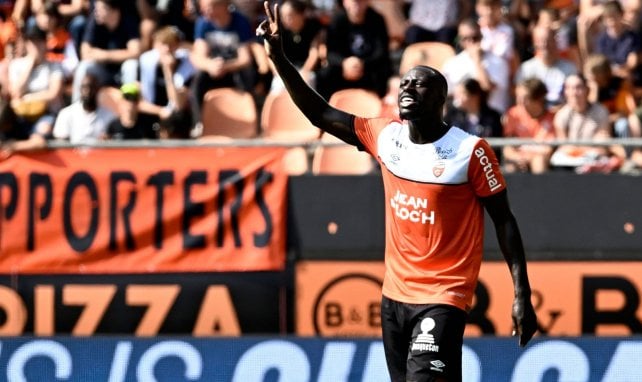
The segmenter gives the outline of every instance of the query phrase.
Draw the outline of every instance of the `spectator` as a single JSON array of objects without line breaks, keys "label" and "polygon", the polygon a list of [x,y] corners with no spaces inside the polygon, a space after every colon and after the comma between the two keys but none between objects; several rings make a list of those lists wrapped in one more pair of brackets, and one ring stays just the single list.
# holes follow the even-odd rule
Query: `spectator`
[{"label": "spectator", "polygon": [[9,80],[9,71],[8,73],[9,64],[12,60],[18,57],[24,56],[25,52],[25,44],[23,36],[16,31],[14,37],[7,37],[3,44],[2,60],[0,62],[0,95],[2,99],[7,99],[10,97],[8,84]]},{"label": "spectator", "polygon": [[537,78],[544,82],[548,91],[546,99],[549,107],[554,108],[559,107],[563,100],[563,93],[564,81],[569,75],[578,73],[578,69],[573,62],[560,58],[558,52],[554,31],[549,28],[542,26],[537,26],[532,33],[533,44],[535,51],[534,57],[522,63],[517,70],[515,77],[515,83],[519,83],[528,78]]},{"label": "spectator", "polygon": [[[531,139],[542,142],[550,141],[556,137],[553,125],[554,114],[547,106],[546,98],[547,92],[546,85],[540,80],[536,78],[527,78],[516,85],[516,105],[510,108],[503,117],[503,136],[507,138],[520,138]],[[550,157],[553,151],[551,145],[539,144],[516,146],[503,146],[503,157],[504,167],[507,172],[529,172],[535,174],[541,174],[548,170]]]},{"label": "spectator", "polygon": [[53,137],[57,139],[67,140],[73,144],[91,143],[105,138],[108,124],[115,118],[114,114],[109,110],[98,105],[98,92],[100,88],[99,78],[91,72],[86,74],[81,83],[81,95],[79,100],[64,108],[58,114],[53,131]]},{"label": "spectator", "polygon": [[458,29],[458,40],[462,50],[455,56],[445,62],[442,71],[448,81],[449,94],[451,97],[456,85],[468,78],[472,78],[478,81],[484,91],[488,93],[488,105],[502,114],[509,106],[511,101],[510,94],[509,68],[505,60],[489,51],[482,49],[481,41],[482,37],[479,26],[475,20],[468,19],[461,22]]},{"label": "spectator", "polygon": [[621,3],[623,11],[623,21],[625,25],[637,35],[640,36],[642,33],[642,0],[623,0]]},{"label": "spectator", "polygon": [[121,86],[120,89],[123,101],[119,103],[119,113],[118,117],[111,121],[107,127],[106,139],[119,140],[142,139],[150,139],[157,138],[157,134],[147,119],[141,117],[139,106],[140,99],[141,99],[139,86],[135,83],[129,83]]},{"label": "spectator", "polygon": [[640,121],[635,113],[636,107],[636,103],[631,84],[628,78],[623,78],[613,75],[610,61],[606,56],[599,54],[589,56],[584,68],[584,73],[587,79],[589,88],[589,101],[594,102],[599,102],[605,106],[609,112],[609,121],[614,131],[614,135],[619,138],[636,137],[640,137],[641,133]]},{"label": "spectator", "polygon": [[46,59],[46,33],[33,25],[24,34],[26,55],[10,61],[8,71],[8,83],[11,107],[15,114],[15,120],[12,130],[5,135],[5,141],[2,146],[2,156],[6,157],[17,151],[23,151],[44,148],[46,144],[46,139],[50,137],[55,117],[62,105],[62,93],[63,75],[60,66]]},{"label": "spectator", "polygon": [[184,34],[193,33],[194,24],[192,20],[185,16],[185,0],[136,0],[137,9],[141,19],[140,24],[141,50],[146,51],[152,48],[153,40],[153,33],[160,28],[166,26],[173,26],[177,28]]},{"label": "spectator", "polygon": [[40,0],[15,0],[11,14],[11,18],[15,24],[19,29],[23,29],[28,26],[30,27],[33,26],[33,17],[41,6],[43,2]]},{"label": "spectator", "polygon": [[317,89],[322,96],[327,99],[336,91],[347,88],[360,88],[372,91],[383,97],[386,93],[388,80],[392,73],[392,66],[389,49],[389,38],[384,18],[369,5],[369,0],[343,0],[343,10],[337,12],[328,27],[326,43],[327,49],[327,63],[318,71]]},{"label": "spectator", "polygon": [[538,18],[539,13],[545,5],[543,1],[514,0],[506,5],[506,22],[510,25],[514,32],[515,40],[515,47],[521,61],[529,58],[531,41],[530,34],[534,23]]},{"label": "spectator", "polygon": [[99,76],[101,82],[107,86],[119,86],[124,83],[134,82],[137,78],[137,66],[140,49],[139,31],[135,16],[122,12],[118,0],[95,0],[94,10],[86,28],[81,46],[81,61],[76,70],[74,77],[72,92],[72,103],[80,98],[80,85],[85,74],[91,70]]},{"label": "spectator", "polygon": [[10,2],[6,3],[2,3],[0,6],[0,59],[3,59],[6,55],[6,50],[11,48],[10,45],[14,44],[18,36],[18,29],[15,22],[11,18],[12,7],[13,3]]},{"label": "spectator", "polygon": [[502,0],[477,0],[475,7],[482,36],[481,45],[484,50],[492,53],[504,59],[512,67],[516,66],[518,58],[515,52],[515,32],[512,26],[506,22],[503,16],[502,5]]},{"label": "spectator", "polygon": [[192,63],[197,71],[192,84],[194,113],[194,117],[200,121],[202,101],[206,92],[214,88],[233,87],[249,91],[254,87],[255,78],[250,44],[254,37],[249,20],[241,13],[231,8],[231,0],[200,0],[201,15],[196,21],[193,47],[191,57]]},{"label": "spectator", "polygon": [[[279,9],[282,25],[282,34],[283,48],[291,62],[298,68],[304,79],[315,88],[314,76],[319,62],[319,49],[324,37],[324,30],[319,20],[314,16],[310,16],[308,7],[304,1],[300,0],[284,0],[280,5]],[[279,91],[284,88],[282,82],[275,73],[273,79],[271,89],[273,91]],[[258,50],[266,62],[269,62],[262,44],[258,48]]]},{"label": "spectator", "polygon": [[610,0],[579,0],[579,11],[577,20],[578,42],[578,46],[580,50],[580,55],[583,62],[590,54],[594,53],[595,37],[597,33],[604,27],[599,22],[602,16],[603,10],[603,4]]},{"label": "spectator", "polygon": [[140,65],[141,101],[139,107],[142,112],[153,116],[153,123],[163,122],[180,125],[174,127],[176,131],[190,130],[193,122],[190,105],[189,85],[195,72],[189,58],[189,49],[181,48],[182,34],[175,26],[165,26],[153,34],[154,47],[140,56]]},{"label": "spectator", "polygon": [[408,9],[411,5],[412,1],[402,2],[404,1],[376,0],[370,0],[370,6],[383,16],[385,21],[390,41],[389,42],[389,49],[391,53],[393,62],[395,62],[402,54],[405,47],[405,37],[408,24]]},{"label": "spectator", "polygon": [[330,23],[331,19],[337,10],[338,6],[338,0],[310,0],[314,10],[315,16],[319,18],[319,19],[323,25],[327,25]]},{"label": "spectator", "polygon": [[[589,101],[587,81],[580,73],[568,77],[565,82],[564,91],[566,102],[556,113],[554,119],[554,128],[558,139],[576,141],[584,140],[596,142],[604,141],[612,138],[608,111],[602,104]],[[619,167],[624,160],[622,147],[586,146],[565,144],[556,149],[551,158],[551,166],[573,169],[579,173],[599,171],[604,172],[610,172]]]},{"label": "spectator", "polygon": [[410,5],[408,19],[408,26],[406,30],[405,41],[407,45],[418,42],[427,41],[436,41],[446,43],[454,46],[457,33],[457,28],[460,21],[470,16],[472,9],[470,0],[413,0]]},{"label": "spectator", "polygon": [[488,97],[476,79],[468,78],[456,86],[452,102],[447,106],[447,110],[444,118],[445,122],[458,127],[470,134],[485,138],[492,137],[502,137],[501,114],[489,106],[486,99]]},{"label": "spectator", "polygon": [[602,15],[603,30],[597,34],[595,53],[603,54],[611,61],[613,75],[624,78],[630,78],[633,70],[638,66],[639,60],[640,41],[638,36],[623,22],[623,10],[621,4],[616,0],[612,0],[604,4]]},{"label": "spectator", "polygon": [[538,17],[533,29],[541,26],[552,30],[555,36],[555,40],[559,56],[574,63],[577,68],[581,68],[581,60],[577,43],[576,8],[572,0],[565,0],[558,2],[558,8],[544,8],[538,13]]},{"label": "spectator", "polygon": [[52,0],[45,2],[36,15],[35,18],[36,25],[41,29],[47,32],[47,59],[60,64],[65,75],[65,79],[71,79],[72,76],[79,61],[78,54],[75,48],[74,43],[64,24],[62,17],[55,2]]},{"label": "spectator", "polygon": [[83,34],[89,18],[90,10],[90,6],[94,4],[94,0],[72,0],[68,1],[54,1],[58,12],[66,22],[66,27],[73,42],[75,51],[80,52]]}]

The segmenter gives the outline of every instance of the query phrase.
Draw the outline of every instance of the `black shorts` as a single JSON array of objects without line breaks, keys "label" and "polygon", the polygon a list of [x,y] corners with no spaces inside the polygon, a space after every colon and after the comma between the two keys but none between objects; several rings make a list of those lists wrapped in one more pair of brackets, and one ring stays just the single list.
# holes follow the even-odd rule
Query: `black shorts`
[{"label": "black shorts", "polygon": [[387,365],[392,381],[431,381],[441,378],[451,381],[462,381],[462,354],[463,338],[467,317],[467,312],[453,306],[441,304],[412,304],[402,303],[388,299],[384,295],[382,299],[381,312],[381,319],[383,341]]}]

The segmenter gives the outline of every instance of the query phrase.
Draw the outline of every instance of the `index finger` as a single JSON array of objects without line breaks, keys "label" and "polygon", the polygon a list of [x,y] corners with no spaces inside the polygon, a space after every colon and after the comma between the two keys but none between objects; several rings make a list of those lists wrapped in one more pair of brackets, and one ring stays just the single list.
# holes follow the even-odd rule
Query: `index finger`
[{"label": "index finger", "polygon": [[269,23],[273,23],[276,22],[276,9],[277,5],[275,3],[275,13],[273,14],[271,8],[270,10],[270,5],[268,0],[264,1],[264,9]]}]

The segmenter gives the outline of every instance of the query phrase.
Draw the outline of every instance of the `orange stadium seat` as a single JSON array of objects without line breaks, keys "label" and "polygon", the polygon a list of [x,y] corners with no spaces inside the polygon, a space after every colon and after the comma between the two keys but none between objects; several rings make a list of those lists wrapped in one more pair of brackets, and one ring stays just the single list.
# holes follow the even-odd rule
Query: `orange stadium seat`
[{"label": "orange stadium seat", "polygon": [[267,141],[273,141],[293,143],[301,142],[301,146],[293,147],[289,149],[283,159],[286,172],[291,175],[300,175],[308,172],[311,166],[311,155],[309,154],[307,144],[313,143],[319,139],[321,131],[310,122],[298,108],[294,103],[289,95],[285,90],[280,92],[270,92],[266,97],[260,117],[263,136]]},{"label": "orange stadium seat", "polygon": [[404,50],[401,59],[399,71],[399,75],[404,75],[408,70],[417,65],[426,65],[441,71],[444,63],[448,59],[456,55],[454,47],[448,44],[440,42],[419,42],[408,45]]},{"label": "orange stadium seat", "polygon": [[216,136],[220,136],[241,139],[247,139],[256,137],[258,128],[258,116],[254,99],[251,93],[233,88],[220,88],[210,90],[205,94],[203,102],[202,115],[203,131],[201,137]]},{"label": "orange stadium seat", "polygon": [[287,150],[283,158],[284,169],[288,175],[301,175],[309,172],[310,168],[310,156],[306,147],[299,146],[297,147],[293,147]]},{"label": "orange stadium seat", "polygon": [[312,160],[312,174],[343,175],[358,175],[370,173],[375,169],[374,161],[369,154],[362,151],[358,151],[355,146],[344,144],[338,144],[344,142],[330,134],[324,133],[321,138],[321,145],[315,149]]},{"label": "orange stadium seat", "polygon": [[[315,149],[312,160],[312,174],[332,174],[336,175],[363,174],[371,172],[374,168],[374,162],[368,153],[358,151],[354,146],[342,144],[341,140],[325,132],[321,138],[321,145]],[[359,116],[372,118],[380,116],[382,109],[382,101],[375,93],[361,89],[351,88],[353,89],[345,89],[335,92],[330,98],[329,103],[339,109]]]},{"label": "orange stadium seat", "polygon": [[310,122],[296,106],[289,95],[286,91],[268,93],[265,100],[261,114],[261,125],[263,132],[265,138],[274,140],[310,142],[318,139],[321,131]]},{"label": "orange stadium seat", "polygon": [[380,116],[382,108],[382,99],[375,93],[362,89],[354,88],[338,90],[337,92],[333,93],[329,100],[330,104],[339,109],[362,117],[369,117],[371,118]]}]

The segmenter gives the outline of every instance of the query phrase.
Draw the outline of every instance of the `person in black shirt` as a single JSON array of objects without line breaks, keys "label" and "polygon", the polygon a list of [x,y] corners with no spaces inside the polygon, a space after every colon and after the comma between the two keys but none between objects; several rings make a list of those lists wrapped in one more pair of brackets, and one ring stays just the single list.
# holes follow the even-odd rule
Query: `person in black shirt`
[{"label": "person in black shirt", "polygon": [[482,88],[477,80],[469,78],[456,86],[452,101],[447,107],[447,111],[445,119],[448,123],[459,127],[463,130],[469,133],[483,138],[494,137],[502,137],[501,114],[488,105],[486,92]]},{"label": "person in black shirt", "polygon": [[[320,21],[315,17],[309,14],[307,3],[301,0],[285,0],[281,3],[280,12],[283,24],[282,36],[283,48],[291,61],[308,83],[315,87],[314,72],[317,67],[319,60],[319,47],[324,37],[324,30]],[[283,90],[283,83],[275,72],[272,84],[271,91],[278,91]],[[266,61],[265,52],[261,42],[260,51],[264,56]]]},{"label": "person in black shirt", "polygon": [[72,101],[77,101],[80,97],[80,86],[86,72],[90,71],[99,75],[101,82],[108,86],[118,86],[137,80],[137,66],[140,49],[139,27],[136,16],[122,11],[120,0],[96,0],[93,12],[86,28],[81,45],[80,55],[82,60],[75,71],[72,92]]},{"label": "person in black shirt", "polygon": [[[480,83],[474,79],[470,78],[463,81],[457,85],[454,92],[452,101],[447,106],[446,113],[444,120],[450,124],[456,126],[469,133],[483,138],[496,137],[502,137],[503,131],[503,127],[501,121],[501,113],[490,107],[487,101],[487,94],[481,87]],[[496,149],[495,153],[501,161],[501,150]]]},{"label": "person in black shirt", "polygon": [[317,73],[317,90],[326,100],[336,91],[348,88],[360,88],[373,91],[381,97],[385,95],[387,90],[388,80],[392,73],[392,64],[390,59],[388,31],[383,16],[370,7],[367,0],[343,0],[344,10],[338,12],[328,27],[326,43],[327,49],[327,61]]},{"label": "person in black shirt", "polygon": [[119,117],[114,120],[108,125],[106,135],[108,139],[115,140],[144,139],[152,139],[158,137],[150,120],[139,113],[140,91],[137,84],[129,83],[124,85],[120,88],[123,99],[120,104]]}]

